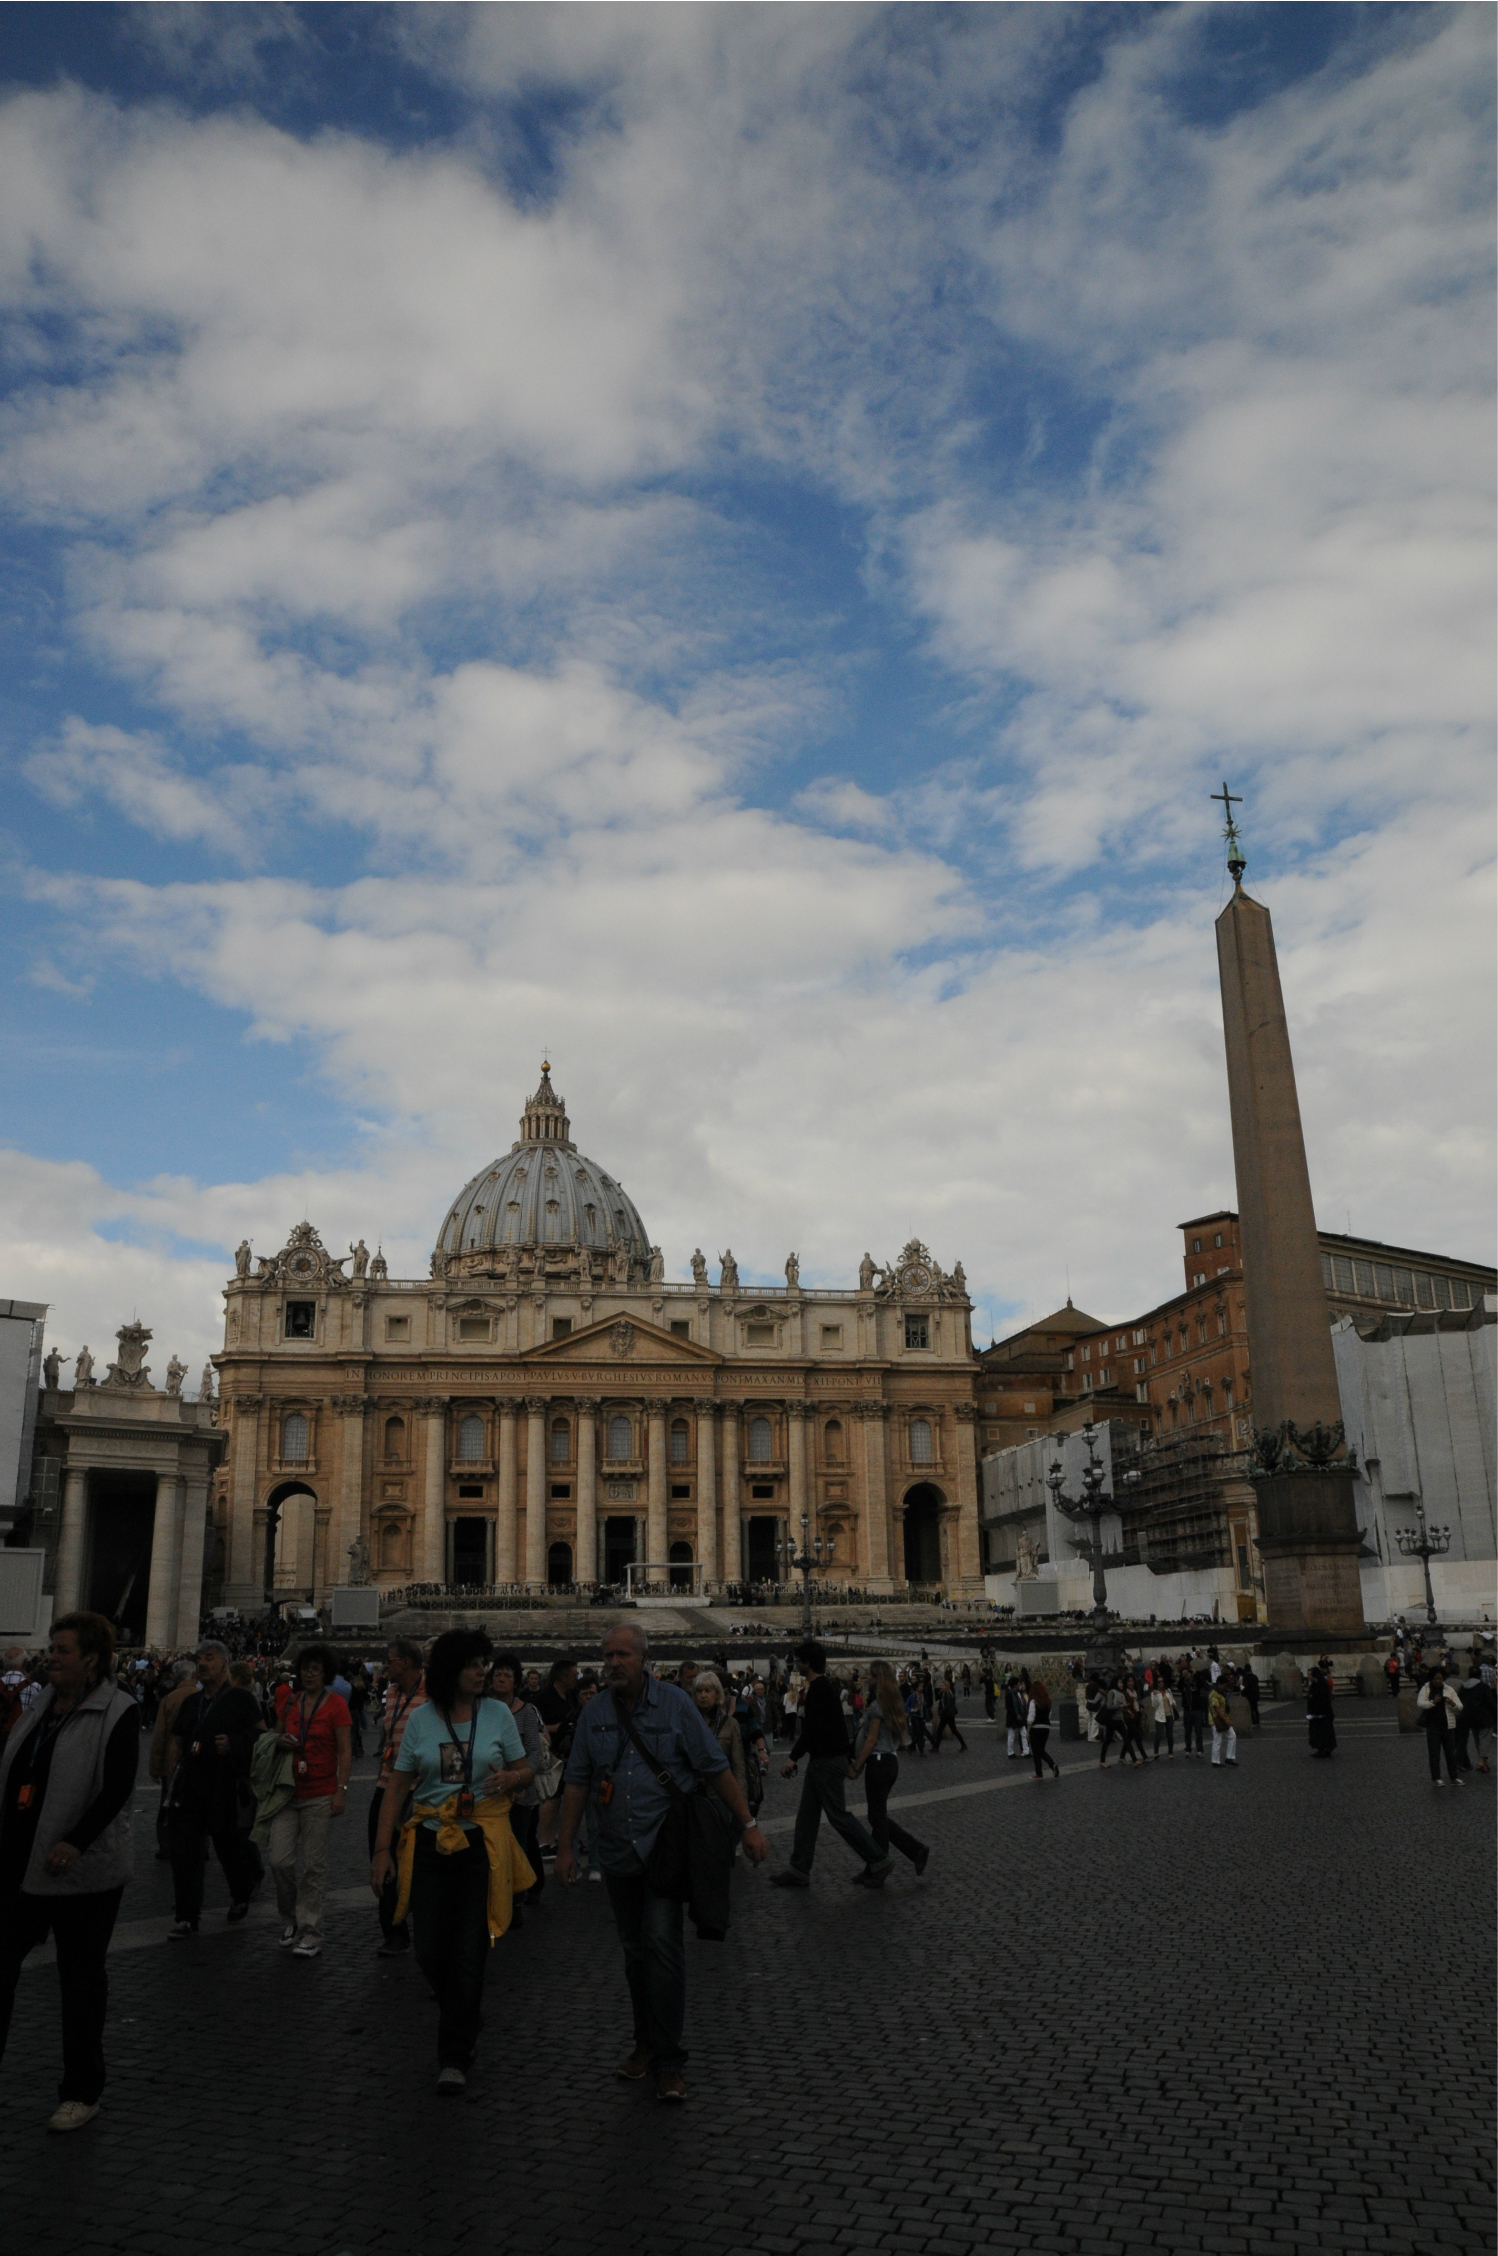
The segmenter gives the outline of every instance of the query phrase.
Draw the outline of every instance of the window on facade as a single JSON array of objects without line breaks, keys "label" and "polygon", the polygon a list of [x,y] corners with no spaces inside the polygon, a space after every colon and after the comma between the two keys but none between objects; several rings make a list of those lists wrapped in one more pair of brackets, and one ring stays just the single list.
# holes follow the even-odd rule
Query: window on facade
[{"label": "window on facade", "polygon": [[1112,1384],[1112,1377],[1111,1370],[1107,1367],[1102,1367],[1098,1375],[1098,1383],[1100,1387],[1106,1387]]},{"label": "window on facade", "polygon": [[690,1339],[690,1321],[683,1319],[670,1321],[670,1335],[676,1338]]},{"label": "window on facade", "polygon": [[490,1335],[489,1318],[481,1316],[466,1316],[459,1319],[458,1333],[461,1340],[487,1340]]},{"label": "window on facade", "polygon": [[1191,1249],[1194,1254],[1199,1254],[1202,1250],[1202,1239],[1198,1237],[1193,1239]]},{"label": "window on facade", "polygon": [[907,1315],[904,1322],[905,1342],[906,1349],[928,1349],[930,1344],[930,1319],[924,1315]]},{"label": "window on facade", "polygon": [[406,1446],[406,1431],[405,1422],[400,1416],[392,1416],[386,1420],[384,1432],[384,1453],[387,1460],[397,1462],[404,1461]]},{"label": "window on facade", "polygon": [[285,1305],[285,1336],[289,1339],[310,1339],[314,1337],[316,1305],[314,1301],[288,1300]]},{"label": "window on facade", "polygon": [[1450,1282],[1451,1304],[1454,1309],[1466,1309],[1471,1303],[1471,1296],[1468,1281],[1452,1278]]},{"label": "window on facade", "polygon": [[564,1417],[553,1421],[550,1431],[550,1454],[552,1463],[567,1463],[570,1455],[570,1425]]},{"label": "window on facade", "polygon": [[1226,1336],[1228,1328],[1226,1312],[1219,1312],[1217,1316],[1217,1328],[1219,1337]]},{"label": "window on facade", "polygon": [[773,1457],[773,1440],[771,1422],[767,1417],[757,1416],[750,1419],[748,1426],[748,1457],[751,1462],[771,1462]]},{"label": "window on facade", "polygon": [[409,1316],[401,1315],[386,1316],[385,1325],[385,1336],[387,1341],[409,1341],[411,1334],[411,1321]]},{"label": "window on facade", "polygon": [[1344,1256],[1337,1255],[1332,1257],[1333,1279],[1337,1290],[1351,1293],[1355,1288],[1353,1265],[1350,1259]]},{"label": "window on facade", "polygon": [[1221,1248],[1224,1242],[1223,1233],[1219,1231],[1214,1235],[1214,1247]]},{"label": "window on facade", "polygon": [[1357,1260],[1353,1265],[1356,1288],[1361,1296],[1371,1298],[1375,1296],[1375,1279],[1373,1265],[1367,1261]]},{"label": "window on facade", "polygon": [[1198,1338],[1199,1344],[1206,1344],[1208,1336],[1206,1320],[1198,1319]]},{"label": "window on facade", "polygon": [[911,1462],[926,1465],[934,1460],[932,1428],[928,1420],[918,1418],[912,1421],[909,1430],[909,1448]]},{"label": "window on facade", "polygon": [[840,1462],[843,1455],[843,1429],[840,1421],[832,1420],[825,1425],[823,1438],[824,1450],[824,1458],[829,1462]]},{"label": "window on facade", "polygon": [[558,1316],[552,1318],[551,1335],[554,1340],[565,1338],[571,1334],[573,1327],[573,1322],[571,1318]]},{"label": "window on facade", "polygon": [[773,1322],[763,1321],[750,1321],[744,1326],[746,1345],[774,1345],[775,1329]]},{"label": "window on facade", "polygon": [[1084,1391],[1091,1391],[1093,1384],[1092,1375],[1089,1373],[1084,1373],[1082,1382]]},{"label": "window on facade", "polygon": [[842,1346],[843,1336],[843,1327],[839,1324],[823,1324],[821,1328],[821,1343],[824,1351],[838,1349]]},{"label": "window on facade", "polygon": [[1085,1362],[1091,1361],[1091,1350],[1090,1345],[1084,1345],[1081,1349],[1081,1359]]},{"label": "window on facade", "polygon": [[619,1413],[608,1420],[606,1451],[609,1459],[619,1461],[629,1461],[633,1454],[633,1432],[631,1419]]},{"label": "window on facade", "polygon": [[284,1418],[282,1429],[282,1460],[292,1462],[304,1462],[308,1459],[310,1431],[307,1417],[299,1411],[293,1411]]},{"label": "window on facade", "polygon": [[457,1440],[457,1458],[464,1462],[480,1462],[486,1457],[484,1419],[476,1414],[468,1414],[459,1421]]},{"label": "window on facade", "polygon": [[672,1464],[682,1465],[690,1461],[690,1435],[688,1423],[682,1419],[672,1421],[669,1434],[669,1459]]}]

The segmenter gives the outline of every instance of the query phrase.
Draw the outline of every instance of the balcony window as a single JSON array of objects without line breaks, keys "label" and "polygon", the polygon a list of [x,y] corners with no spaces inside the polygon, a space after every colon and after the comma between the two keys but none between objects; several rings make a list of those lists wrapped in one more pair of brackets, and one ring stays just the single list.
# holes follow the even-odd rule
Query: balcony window
[{"label": "balcony window", "polygon": [[690,1461],[690,1433],[688,1423],[682,1419],[672,1421],[669,1436],[669,1461],[674,1465],[684,1465]]},{"label": "balcony window", "polygon": [[553,1421],[550,1431],[550,1455],[552,1463],[565,1464],[570,1460],[570,1428],[567,1420],[562,1418]]},{"label": "balcony window", "polygon": [[484,1419],[476,1414],[470,1414],[463,1417],[458,1425],[457,1456],[460,1462],[482,1462],[486,1456]]},{"label": "balcony window", "polygon": [[748,1426],[748,1459],[755,1463],[770,1463],[773,1458],[773,1439],[771,1423],[767,1417],[758,1416],[750,1419]]},{"label": "balcony window", "polygon": [[623,1415],[615,1415],[608,1420],[606,1454],[609,1459],[617,1461],[629,1461],[633,1455],[633,1431],[631,1419]]},{"label": "balcony window", "polygon": [[934,1462],[933,1435],[929,1420],[919,1418],[912,1421],[909,1430],[909,1451],[911,1463],[928,1464]]},{"label": "balcony window", "polygon": [[930,1348],[930,1321],[927,1316],[906,1314],[904,1322],[905,1346],[907,1350]]},{"label": "balcony window", "polygon": [[308,1418],[300,1411],[293,1411],[284,1418],[282,1429],[282,1460],[288,1462],[304,1462],[308,1459],[310,1432]]}]

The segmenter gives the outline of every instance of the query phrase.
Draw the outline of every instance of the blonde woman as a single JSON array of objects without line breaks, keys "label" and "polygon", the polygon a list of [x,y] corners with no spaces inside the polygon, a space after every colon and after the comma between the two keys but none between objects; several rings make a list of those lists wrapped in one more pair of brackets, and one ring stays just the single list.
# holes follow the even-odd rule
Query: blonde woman
[{"label": "blonde woman", "polygon": [[719,1676],[712,1670],[699,1670],[691,1686],[691,1696],[726,1757],[733,1776],[747,1797],[747,1765],[741,1732]]},{"label": "blonde woman", "polygon": [[[887,1663],[875,1662],[871,1672],[871,1696],[864,1709],[861,1737],[849,1766],[850,1778],[864,1777],[869,1831],[885,1857],[895,1848],[913,1864],[917,1877],[924,1872],[931,1850],[888,1817],[887,1802],[899,1775],[898,1750],[908,1742],[909,1732],[904,1701],[894,1673]],[[862,1872],[854,1877],[862,1883]]]}]

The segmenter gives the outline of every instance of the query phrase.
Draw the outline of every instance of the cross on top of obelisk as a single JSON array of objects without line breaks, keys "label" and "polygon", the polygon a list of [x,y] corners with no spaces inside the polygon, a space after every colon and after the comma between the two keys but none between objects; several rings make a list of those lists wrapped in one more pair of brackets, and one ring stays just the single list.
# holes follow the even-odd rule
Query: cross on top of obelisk
[{"label": "cross on top of obelisk", "polygon": [[1242,796],[1232,794],[1225,778],[1221,793],[1210,795],[1214,802],[1220,800],[1224,805],[1226,819],[1223,834],[1228,847],[1227,866],[1236,886],[1240,886],[1246,863],[1240,835],[1231,812],[1233,804],[1243,804]]}]

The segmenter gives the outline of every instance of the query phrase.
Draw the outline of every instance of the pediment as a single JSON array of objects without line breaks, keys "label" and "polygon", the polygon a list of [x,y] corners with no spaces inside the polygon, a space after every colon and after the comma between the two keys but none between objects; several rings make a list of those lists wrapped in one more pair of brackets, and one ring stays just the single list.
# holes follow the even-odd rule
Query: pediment
[{"label": "pediment", "polygon": [[528,1364],[567,1365],[639,1365],[643,1370],[653,1365],[697,1364],[706,1370],[723,1364],[724,1356],[689,1340],[671,1335],[659,1326],[637,1317],[616,1315],[600,1320],[561,1339],[547,1342],[525,1351],[520,1360]]}]

